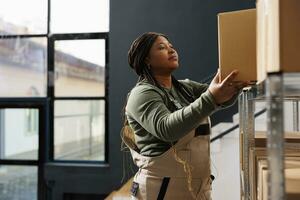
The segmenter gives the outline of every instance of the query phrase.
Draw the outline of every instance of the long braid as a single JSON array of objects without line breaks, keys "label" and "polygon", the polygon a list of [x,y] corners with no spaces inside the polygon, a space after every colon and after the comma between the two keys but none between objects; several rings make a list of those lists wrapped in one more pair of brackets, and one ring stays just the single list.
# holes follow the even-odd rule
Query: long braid
[{"label": "long braid", "polygon": [[169,95],[167,93],[157,81],[153,75],[153,74],[150,69],[146,68],[145,68],[144,72],[145,70],[147,80],[155,86],[159,88],[164,94],[167,99],[167,104],[170,106],[172,106],[172,110],[171,108],[172,111],[176,110],[176,106],[175,105],[171,100],[169,97]]},{"label": "long braid", "polygon": [[189,103],[193,103],[191,102],[195,101],[195,99],[194,95],[190,93],[186,87],[187,86],[185,86],[181,83],[173,76],[172,77],[172,82],[174,85],[184,97],[187,101],[188,100]]},{"label": "long braid", "polygon": [[[183,164],[182,165],[187,176],[187,182],[188,188],[193,198],[196,199],[196,195],[193,187],[192,186],[192,174],[193,166],[188,163],[188,161],[184,160],[185,159],[179,157],[177,152],[175,148],[173,148],[174,156],[175,156],[175,160],[181,164]],[[190,93],[189,92],[187,88],[182,84],[173,76],[172,77],[172,82],[174,85],[179,91],[188,102],[192,103],[195,99],[194,95]]]}]

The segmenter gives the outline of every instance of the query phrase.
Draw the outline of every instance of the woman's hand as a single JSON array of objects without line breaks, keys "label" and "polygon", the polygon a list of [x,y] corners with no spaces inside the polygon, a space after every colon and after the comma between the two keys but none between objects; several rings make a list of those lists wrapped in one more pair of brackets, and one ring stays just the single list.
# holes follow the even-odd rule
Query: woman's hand
[{"label": "woman's hand", "polygon": [[208,88],[208,89],[214,97],[216,104],[221,104],[231,99],[234,95],[238,93],[239,90],[248,85],[249,85],[249,82],[239,81],[233,81],[239,72],[236,70],[233,71],[222,81],[221,82],[220,71],[219,69],[216,75],[213,79]]}]

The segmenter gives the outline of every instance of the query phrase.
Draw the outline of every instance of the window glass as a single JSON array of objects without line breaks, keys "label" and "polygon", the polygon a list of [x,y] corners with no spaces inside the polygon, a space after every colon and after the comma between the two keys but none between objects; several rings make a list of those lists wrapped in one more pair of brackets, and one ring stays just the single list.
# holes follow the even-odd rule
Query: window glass
[{"label": "window glass", "polygon": [[37,200],[37,167],[27,166],[8,166],[0,165],[0,200]]},{"label": "window glass", "polygon": [[109,28],[109,0],[75,0],[77,1],[69,0],[51,0],[51,33],[75,33],[98,32],[108,32]]},{"label": "window glass", "polygon": [[47,93],[47,49],[46,51],[47,39],[45,38],[17,38],[13,39],[0,39],[0,97],[45,97]]},{"label": "window glass", "polygon": [[76,96],[84,97],[93,96],[105,96],[105,54],[106,56],[105,47],[105,40],[101,39],[90,39],[88,40],[60,40],[55,42],[55,96],[64,97],[71,96],[75,97]]},{"label": "window glass", "polygon": [[1,5],[0,8],[0,35],[8,35],[15,34],[13,35],[22,34],[47,34],[47,14],[48,6],[47,0],[25,0],[27,1],[21,0],[0,0]]},{"label": "window glass", "polygon": [[0,147],[0,159],[22,159],[37,160],[38,156],[38,129],[39,125],[38,120],[38,109],[1,109],[0,112]]},{"label": "window glass", "polygon": [[105,102],[102,100],[57,100],[55,103],[55,108],[54,143],[55,159],[60,160],[88,160],[103,161],[105,153],[105,138],[104,134],[105,130]]}]

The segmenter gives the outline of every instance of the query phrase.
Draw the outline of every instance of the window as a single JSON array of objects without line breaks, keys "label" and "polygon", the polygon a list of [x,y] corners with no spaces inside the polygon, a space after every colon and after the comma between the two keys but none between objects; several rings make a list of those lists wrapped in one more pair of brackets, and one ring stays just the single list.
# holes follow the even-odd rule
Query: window
[{"label": "window", "polygon": [[[31,128],[36,131],[35,134],[28,134],[28,124],[30,123],[29,118],[23,118],[28,113],[34,113],[38,119],[38,110],[34,109],[0,109],[1,117],[1,135],[2,135],[1,139],[3,140],[1,143],[2,148],[1,149],[2,153],[0,158],[3,159],[11,159],[9,160],[15,159],[20,160],[21,159],[37,160],[38,156],[37,149],[38,151],[38,134],[37,136],[38,128],[38,124],[31,124]],[[32,127],[35,125],[37,127]]]},{"label": "window", "polygon": [[70,0],[51,0],[51,32],[56,34],[63,33],[91,33],[100,32],[107,33],[109,30],[109,0],[87,0],[89,1],[82,0],[78,0],[74,1]]},{"label": "window", "polygon": [[[41,115],[41,113],[45,113],[46,103],[36,102],[34,104],[31,102],[24,102],[11,98],[7,99],[1,98],[0,101],[0,174],[0,198],[11,200],[16,199],[33,200],[38,198],[38,185],[42,185],[43,176],[39,176],[40,165],[38,164],[40,159],[42,160],[39,156],[40,152],[45,150],[44,147],[39,146],[41,140],[45,139],[44,135],[38,133],[44,132],[46,130],[40,131],[42,130],[38,123],[32,123],[32,117],[40,121],[44,121],[46,117]],[[32,130],[37,132],[28,134],[28,124]]]},{"label": "window", "polygon": [[54,106],[55,120],[54,131],[55,133],[54,144],[55,149],[54,158],[58,160],[94,160],[103,161],[105,153],[105,114],[105,101],[101,100],[57,100]]},{"label": "window", "polygon": [[0,97],[46,97],[47,93],[47,37],[35,37],[23,38],[19,37],[3,38],[0,37]]},{"label": "window", "polygon": [[47,32],[47,15],[48,5],[47,0],[28,0],[24,1],[20,0],[9,0],[5,1],[1,1],[0,14],[0,22],[1,24],[0,29],[1,35],[11,35],[46,34]]},{"label": "window", "polygon": [[[54,85],[48,85],[49,96],[51,97],[51,103],[53,108],[52,120],[53,118],[53,154],[51,159],[59,161],[99,161],[106,162],[105,154],[106,136],[104,133],[106,122],[105,114],[106,112],[107,98],[106,85],[107,45],[108,37],[107,33],[73,33],[71,34],[53,34],[50,39],[49,60],[49,70],[53,75],[50,81]],[[102,113],[97,115],[94,113]],[[100,110],[93,110],[97,108]]]},{"label": "window", "polygon": [[80,40],[59,40],[55,41],[54,45],[55,51],[54,56],[55,76],[55,80],[54,84],[55,88],[55,97],[70,97],[74,96],[83,97],[97,97],[105,96],[105,39],[82,39]]},{"label": "window", "polygon": [[46,190],[41,164],[46,161],[55,163],[62,162],[71,165],[76,162],[90,164],[102,164],[106,162],[107,128],[107,83],[109,20],[109,0],[72,1],[68,0],[8,0],[2,2],[0,9],[0,197],[10,200],[19,198],[18,194],[22,194],[22,199],[27,200],[41,199]]}]

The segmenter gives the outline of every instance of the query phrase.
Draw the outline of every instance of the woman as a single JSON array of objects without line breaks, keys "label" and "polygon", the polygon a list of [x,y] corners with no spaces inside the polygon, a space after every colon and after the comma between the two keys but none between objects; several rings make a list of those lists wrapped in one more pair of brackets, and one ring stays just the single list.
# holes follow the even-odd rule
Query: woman
[{"label": "woman", "polygon": [[172,76],[172,72],[178,68],[178,54],[166,36],[159,33],[149,32],[142,35],[133,42],[128,53],[128,62],[139,77],[137,85],[129,93],[125,110],[125,119],[122,139],[129,148],[135,163],[139,168],[134,178],[131,193],[133,199],[210,199],[212,177],[210,173],[210,155],[209,145],[210,123],[209,116],[218,109],[232,104],[241,88],[248,84],[244,82],[233,82],[238,71],[234,71],[222,81],[219,80],[219,71],[212,81],[210,85],[202,84],[188,80],[178,81]]}]

